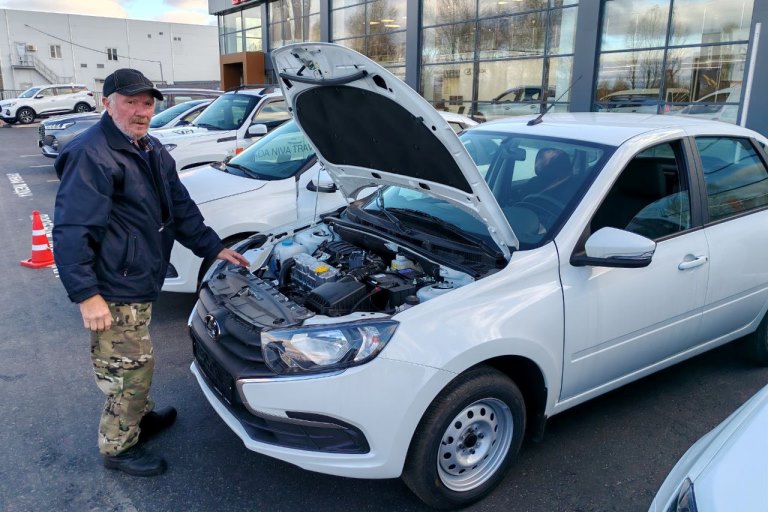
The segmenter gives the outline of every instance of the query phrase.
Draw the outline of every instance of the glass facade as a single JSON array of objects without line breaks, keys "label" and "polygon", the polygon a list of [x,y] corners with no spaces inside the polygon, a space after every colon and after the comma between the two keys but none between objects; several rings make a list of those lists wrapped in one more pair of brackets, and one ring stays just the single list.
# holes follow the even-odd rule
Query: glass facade
[{"label": "glass facade", "polygon": [[382,65],[398,77],[405,78],[405,65],[407,6],[407,0],[370,0],[366,1],[344,0],[331,0],[331,41],[356,50]]},{"label": "glass facade", "polygon": [[267,3],[267,12],[269,27],[269,48],[271,49],[298,42],[321,40],[320,21],[320,0],[278,0]]},{"label": "glass facade", "polygon": [[261,9],[257,8],[229,13],[218,17],[220,48],[221,54],[227,54],[238,53],[246,51],[262,51],[262,26]]},{"label": "glass facade", "polygon": [[578,3],[574,0],[520,0],[512,2],[481,0],[424,0],[422,14],[421,80],[420,93],[438,108],[467,114],[481,121],[505,116],[538,113],[556,101],[556,110],[567,110],[569,101],[567,90],[572,80],[573,58]]},{"label": "glass facade", "polygon": [[754,0],[605,0],[600,48],[599,71],[595,88],[595,109],[619,112],[653,112],[697,116],[735,123],[745,77],[750,28]]}]

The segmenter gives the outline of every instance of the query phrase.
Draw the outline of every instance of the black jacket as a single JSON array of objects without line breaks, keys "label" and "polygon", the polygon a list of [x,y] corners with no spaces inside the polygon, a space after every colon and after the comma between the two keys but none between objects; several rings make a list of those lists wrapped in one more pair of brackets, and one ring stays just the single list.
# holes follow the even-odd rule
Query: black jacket
[{"label": "black jacket", "polygon": [[61,181],[56,199],[53,234],[54,254],[60,277],[71,300],[78,303],[99,293],[109,302],[150,302],[157,298],[164,279],[174,238],[200,257],[213,259],[224,246],[212,229],[204,225],[201,213],[178,178],[174,160],[155,138],[149,137],[153,147],[144,158],[140,152],[117,127],[109,115],[104,113],[100,121],[67,145],[54,164]]}]

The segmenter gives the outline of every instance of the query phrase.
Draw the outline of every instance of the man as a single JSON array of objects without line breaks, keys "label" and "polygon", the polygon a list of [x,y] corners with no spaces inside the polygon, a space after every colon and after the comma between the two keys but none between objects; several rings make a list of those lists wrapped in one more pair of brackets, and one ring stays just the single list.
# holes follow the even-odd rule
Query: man
[{"label": "man", "polygon": [[107,396],[99,426],[98,445],[106,467],[138,476],[151,476],[163,473],[167,466],[164,459],[145,450],[141,441],[174,423],[176,412],[171,406],[155,411],[149,392],[154,365],[153,352],[148,330],[152,304],[157,298],[164,279],[174,238],[203,258],[217,257],[235,264],[248,265],[248,261],[236,252],[225,248],[213,230],[204,225],[202,215],[179,180],[173,159],[157,140],[147,134],[155,100],[164,97],[143,74],[134,69],[119,69],[104,80],[102,104],[106,110],[100,121],[67,146],[54,163],[61,182],[56,200],[53,235],[55,257],[61,279],[71,300],[79,305],[84,325],[91,332],[91,358],[98,386]]}]

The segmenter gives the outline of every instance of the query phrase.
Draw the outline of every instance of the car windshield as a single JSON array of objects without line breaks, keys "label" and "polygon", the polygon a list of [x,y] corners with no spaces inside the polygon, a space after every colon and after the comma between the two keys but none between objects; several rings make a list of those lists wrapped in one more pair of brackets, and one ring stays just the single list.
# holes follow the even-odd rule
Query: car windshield
[{"label": "car windshield", "polygon": [[30,98],[35,96],[41,89],[40,87],[34,87],[36,88],[31,88],[25,91],[21,94],[20,93],[19,98]]},{"label": "car windshield", "polygon": [[150,122],[150,128],[158,128],[164,126],[178,116],[194,106],[204,102],[206,100],[198,100],[194,101],[190,101],[179,104],[169,108],[154,116],[153,117]]},{"label": "car windshield", "polygon": [[496,199],[520,243],[520,249],[537,247],[551,240],[568,217],[597,174],[614,151],[613,147],[579,141],[517,134],[489,132],[482,130],[467,130],[460,137]]},{"label": "car windshield", "polygon": [[281,180],[292,176],[304,168],[310,161],[315,159],[315,153],[305,137],[301,132],[295,122],[291,120],[277,128],[257,141],[245,151],[231,160],[228,164],[228,171],[231,173],[264,180]]},{"label": "car windshield", "polygon": [[216,99],[195,121],[194,125],[216,130],[234,130],[239,128],[244,122],[260,99],[260,96],[241,94],[225,94]]}]

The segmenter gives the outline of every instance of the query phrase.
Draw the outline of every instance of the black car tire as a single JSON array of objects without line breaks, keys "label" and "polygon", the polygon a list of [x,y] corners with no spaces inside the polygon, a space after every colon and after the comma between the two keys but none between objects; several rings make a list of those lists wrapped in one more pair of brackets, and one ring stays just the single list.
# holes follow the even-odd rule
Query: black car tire
[{"label": "black car tire", "polygon": [[520,390],[508,376],[489,366],[478,366],[456,377],[435,399],[424,414],[411,442],[402,476],[403,481],[423,502],[436,509],[454,509],[464,507],[484,497],[501,481],[506,471],[519,452],[523,438],[526,420],[525,402]]},{"label": "black car tire", "polygon": [[17,123],[18,122],[17,119],[3,119],[3,122],[7,123],[5,124],[13,125]]},{"label": "black car tire", "polygon": [[34,122],[36,115],[32,109],[27,107],[23,107],[17,111],[16,117],[18,122],[22,124],[30,124]]},{"label": "black car tire", "polygon": [[768,366],[768,313],[763,318],[756,331],[744,338],[746,355],[749,361],[759,366]]},{"label": "black car tire", "polygon": [[78,113],[83,113],[92,111],[91,106],[85,103],[79,103],[74,106],[73,112]]}]

